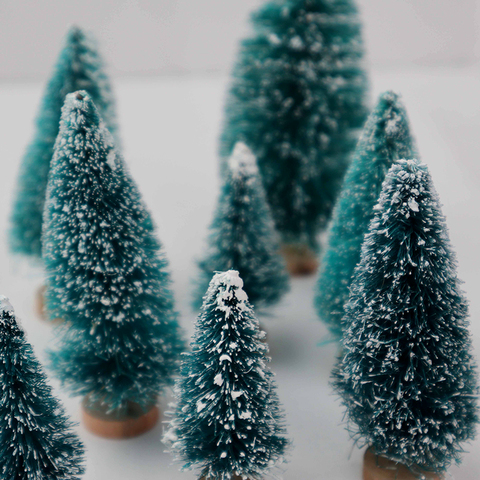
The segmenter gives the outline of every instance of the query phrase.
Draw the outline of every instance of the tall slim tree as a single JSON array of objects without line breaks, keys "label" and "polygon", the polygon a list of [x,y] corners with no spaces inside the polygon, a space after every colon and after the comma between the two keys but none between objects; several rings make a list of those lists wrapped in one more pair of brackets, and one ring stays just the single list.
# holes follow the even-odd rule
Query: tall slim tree
[{"label": "tall slim tree", "polygon": [[47,378],[26,339],[23,331],[17,324],[13,308],[4,296],[0,296],[0,382],[0,477],[4,479],[27,480],[78,480],[84,471],[84,447],[73,430],[73,426],[58,399],[53,396],[51,387],[47,383]]},{"label": "tall slim tree", "polygon": [[220,153],[224,159],[228,158],[237,140],[245,142],[256,156],[275,223],[284,244],[317,249],[317,236],[328,220],[360,128],[367,117],[366,98],[367,78],[363,63],[364,51],[361,33],[361,25],[355,0],[287,0],[283,2],[269,1],[252,15],[253,35],[242,42],[237,62],[233,70],[232,81],[226,106]]},{"label": "tall slim tree", "polygon": [[346,407],[350,430],[356,439],[373,447],[375,453],[422,471],[442,472],[453,462],[459,462],[463,450],[462,443],[473,439],[478,418],[478,398],[477,375],[468,328],[467,300],[460,288],[456,270],[456,263],[439,201],[426,166],[415,160],[402,160],[392,166],[387,176],[363,245],[360,262],[355,271],[345,315],[344,355],[335,371],[334,384]]},{"label": "tall slim tree", "polygon": [[49,171],[55,142],[59,129],[61,110],[66,94],[79,90],[87,90],[99,109],[108,128],[113,135],[117,135],[114,100],[109,80],[105,72],[103,61],[98,52],[96,43],[93,38],[77,27],[72,27],[68,32],[64,44],[45,90],[36,121],[34,137],[27,149],[21,164],[11,216],[10,243],[11,250],[17,253],[40,258],[41,250],[42,219]]},{"label": "tall slim tree", "polygon": [[267,365],[268,346],[262,341],[263,335],[243,287],[243,283],[237,271],[230,271],[215,274],[208,289],[200,315],[197,319],[191,352],[186,354],[182,364],[181,375],[176,384],[176,404],[173,418],[165,439],[173,451],[185,464],[185,469],[197,465],[201,471],[200,476],[205,479],[228,480],[240,478],[258,480],[282,458],[288,445],[283,419],[272,374]]},{"label": "tall slim tree", "polygon": [[227,174],[222,189],[214,219],[210,228],[209,247],[206,257],[199,264],[201,272],[194,298],[194,307],[199,309],[214,272],[232,269],[238,270],[244,282],[245,288],[251,302],[256,307],[266,306],[277,302],[288,289],[288,275],[285,268],[285,264],[279,253],[279,243],[259,175],[255,157],[245,144],[238,142],[229,161]]},{"label": "tall slim tree", "polygon": [[52,318],[63,318],[66,322],[57,349],[52,355],[52,366],[57,375],[72,393],[85,396],[85,409],[93,411],[102,407],[121,418],[132,403],[147,407],[155,403],[164,386],[170,385],[183,346],[175,313],[166,258],[156,237],[153,226],[136,186],[125,171],[125,164],[114,147],[91,97],[85,92],[76,92],[66,96],[48,184],[44,226],[43,254],[47,275],[46,307]]},{"label": "tall slim tree", "polygon": [[415,143],[404,106],[398,95],[392,92],[386,92],[380,96],[377,106],[370,115],[363,131],[344,181],[343,187],[334,211],[329,233],[328,246],[321,262],[320,274],[317,286],[316,305],[319,316],[327,325],[334,336],[340,339],[342,332],[341,320],[343,316],[343,307],[348,298],[350,282],[355,268],[360,259],[361,246],[370,221],[374,214],[373,208],[378,200],[385,177],[389,169],[396,160],[417,157]]}]

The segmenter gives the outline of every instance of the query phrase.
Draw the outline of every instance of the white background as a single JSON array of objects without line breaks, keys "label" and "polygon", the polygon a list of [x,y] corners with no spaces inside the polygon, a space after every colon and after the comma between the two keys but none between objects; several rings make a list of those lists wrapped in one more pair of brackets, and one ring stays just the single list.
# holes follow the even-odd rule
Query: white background
[{"label": "white background", "polygon": [[[248,31],[247,19],[250,11],[260,4],[259,0],[1,0],[0,5],[0,80],[43,79],[54,61],[67,24],[76,23],[95,32],[100,41],[113,73],[117,75],[149,75],[187,73],[226,72],[230,67],[238,39]],[[480,16],[479,0],[358,0],[365,24],[365,37],[372,65],[424,64],[469,63],[480,57],[480,47],[476,17]]]},{"label": "white background", "polygon": [[[5,80],[0,86],[0,160],[1,164],[0,215],[0,293],[9,296],[41,360],[52,336],[51,327],[36,317],[33,307],[34,290],[42,283],[42,274],[8,252],[5,240],[11,201],[20,158],[32,134],[32,122],[38,106],[46,74],[54,60],[67,21],[78,21],[97,30],[114,74],[114,84],[119,106],[119,120],[128,164],[159,227],[159,236],[164,244],[171,266],[180,321],[190,335],[195,315],[188,308],[191,282],[196,273],[194,259],[199,257],[218,191],[216,148],[227,78],[224,74],[232,60],[236,39],[247,28],[243,22],[254,1],[214,0],[165,2],[117,1],[34,1],[0,1],[0,78]],[[371,65],[372,99],[388,88],[403,94],[423,160],[428,164],[447,217],[451,239],[458,256],[458,271],[470,301],[471,329],[476,353],[480,352],[480,257],[478,249],[480,234],[479,144],[480,118],[480,70],[475,61],[480,46],[475,43],[475,1],[421,0],[362,0]],[[334,345],[316,346],[327,335],[312,306],[315,278],[292,281],[292,290],[262,323],[267,327],[281,400],[284,405],[294,447],[284,473],[284,479],[361,480],[361,451],[354,448],[342,424],[343,411],[328,384],[335,353]],[[137,439],[117,442],[98,439],[79,426],[77,430],[88,448],[86,480],[114,478],[118,480],[184,480],[196,478],[191,472],[180,473],[160,442],[161,426]],[[478,480],[480,473],[480,438],[467,447],[462,466],[449,469],[455,480]],[[79,420],[79,399],[70,399],[53,383],[73,419]]]}]

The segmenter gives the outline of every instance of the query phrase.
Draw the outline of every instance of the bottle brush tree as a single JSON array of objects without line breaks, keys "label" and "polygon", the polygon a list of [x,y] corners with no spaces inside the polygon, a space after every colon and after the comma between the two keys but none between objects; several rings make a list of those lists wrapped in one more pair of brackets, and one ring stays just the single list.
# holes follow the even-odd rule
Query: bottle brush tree
[{"label": "bottle brush tree", "polygon": [[355,2],[351,0],[287,0],[283,2],[270,1],[252,15],[253,35],[242,42],[233,74],[225,111],[225,119],[220,148],[221,157],[227,160],[237,140],[246,143],[257,158],[265,190],[275,223],[284,244],[300,250],[304,248],[317,249],[317,236],[328,220],[360,128],[366,119],[367,76],[363,64],[364,51],[361,33],[361,24]]},{"label": "bottle brush tree", "polygon": [[343,307],[348,298],[351,280],[355,267],[360,259],[360,252],[364,237],[374,213],[373,207],[377,203],[386,174],[394,162],[400,159],[417,157],[414,139],[411,133],[406,111],[399,96],[392,92],[386,92],[380,96],[377,105],[368,118],[345,178],[341,193],[335,207],[329,232],[328,245],[322,258],[316,296],[316,305],[319,316],[327,325],[333,335],[337,338],[341,338],[342,328]]},{"label": "bottle brush tree", "polygon": [[243,287],[243,283],[237,271],[231,270],[214,275],[206,294],[201,312],[197,320],[191,351],[183,357],[181,374],[175,385],[176,402],[172,419],[164,440],[187,468],[198,466],[201,471],[200,476],[205,479],[226,480],[239,478],[257,480],[282,459],[288,445],[282,412],[280,408],[272,373],[267,366],[268,347]]},{"label": "bottle brush tree", "polygon": [[91,98],[86,92],[76,92],[66,96],[48,184],[44,226],[43,255],[47,276],[46,307],[51,317],[64,319],[65,323],[56,349],[52,353],[52,368],[65,385],[75,394],[85,396],[84,408],[88,411],[104,410],[116,418],[128,417],[131,406],[139,405],[145,409],[154,404],[163,387],[171,384],[183,346],[175,313],[166,258],[156,237],[150,216],[144,206],[136,185],[126,173],[124,161],[119,156]]},{"label": "bottle brush tree", "polygon": [[467,302],[459,286],[456,270],[456,261],[439,201],[426,166],[415,160],[402,160],[392,166],[388,173],[362,248],[361,259],[355,271],[345,315],[344,354],[334,372],[334,385],[346,406],[349,428],[355,438],[373,448],[375,453],[401,463],[418,472],[442,472],[453,462],[458,462],[463,451],[462,443],[473,438],[477,421],[477,372],[472,355],[467,316]]},{"label": "bottle brush tree", "polygon": [[214,219],[210,227],[209,248],[205,258],[200,262],[200,276],[194,298],[194,307],[199,308],[214,272],[232,269],[238,270],[243,281],[250,301],[256,308],[273,304],[288,290],[288,275],[285,267],[285,263],[279,253],[279,243],[258,171],[255,157],[245,144],[239,142],[232,153]]},{"label": "bottle brush tree", "polygon": [[46,376],[31,347],[26,341],[24,332],[17,324],[13,308],[4,296],[0,296],[0,390],[0,477],[4,479],[27,480],[78,480],[84,471],[84,453],[83,446],[73,430],[73,425],[68,418],[62,405],[53,395],[51,387],[47,383]]},{"label": "bottle brush tree", "polygon": [[61,110],[66,94],[79,90],[87,90],[101,112],[102,117],[111,133],[117,135],[114,100],[109,80],[105,72],[103,63],[94,40],[77,27],[72,27],[67,34],[63,48],[59,56],[51,77],[47,84],[36,121],[34,136],[24,155],[20,169],[11,216],[10,242],[11,250],[17,253],[40,258],[41,250],[42,219],[49,171],[55,142],[59,129]]}]

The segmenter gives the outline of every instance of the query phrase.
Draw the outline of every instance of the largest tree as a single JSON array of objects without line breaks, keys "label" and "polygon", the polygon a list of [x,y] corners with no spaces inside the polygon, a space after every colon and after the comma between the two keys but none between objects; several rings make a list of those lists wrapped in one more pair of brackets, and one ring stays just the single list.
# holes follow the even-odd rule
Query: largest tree
[{"label": "largest tree", "polygon": [[66,94],[79,90],[86,90],[91,96],[101,113],[103,119],[110,132],[116,137],[117,131],[114,100],[109,80],[105,72],[103,61],[99,53],[94,39],[77,27],[72,27],[66,35],[65,42],[46,87],[35,124],[34,136],[24,155],[20,169],[12,211],[9,243],[12,251],[25,255],[39,258],[41,254],[42,219],[49,171],[56,137],[58,133],[62,107]]},{"label": "largest tree", "polygon": [[358,13],[354,0],[289,0],[282,2],[270,1],[252,15],[253,35],[241,44],[238,60],[234,68],[232,82],[227,101],[220,153],[227,160],[237,140],[246,143],[257,158],[268,200],[271,207],[276,227],[280,233],[284,244],[304,245],[317,249],[317,233],[326,226],[357,136],[357,129],[363,125],[367,112],[366,103],[367,77],[363,67],[364,52]]}]

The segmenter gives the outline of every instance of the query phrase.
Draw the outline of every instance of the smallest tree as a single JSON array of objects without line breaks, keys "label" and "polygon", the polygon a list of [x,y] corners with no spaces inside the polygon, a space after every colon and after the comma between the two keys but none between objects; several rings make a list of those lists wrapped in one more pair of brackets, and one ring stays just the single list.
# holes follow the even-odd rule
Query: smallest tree
[{"label": "smallest tree", "polygon": [[199,264],[201,272],[194,298],[194,307],[199,308],[202,303],[202,298],[215,271],[238,270],[245,286],[250,302],[257,307],[270,305],[278,301],[288,289],[288,277],[283,259],[279,254],[279,243],[259,175],[255,157],[244,143],[238,142],[228,163],[229,170],[221,192],[215,216],[210,228],[209,250],[206,256]]},{"label": "smallest tree", "polygon": [[0,478],[20,480],[76,480],[83,474],[83,446],[72,429],[72,425],[59,401],[53,395],[50,387],[46,382],[46,377],[30,346],[26,341],[24,333],[17,325],[13,308],[4,296],[0,296],[0,382]]},{"label": "smallest tree", "polygon": [[389,170],[371,223],[362,248],[360,263],[356,268],[344,319],[344,355],[334,374],[334,383],[346,407],[351,430],[357,438],[373,448],[375,453],[415,470],[442,472],[454,461],[459,462],[463,442],[473,439],[477,421],[477,374],[471,350],[467,316],[467,302],[460,288],[456,272],[456,262],[439,202],[426,166],[414,160],[401,160]]},{"label": "smallest tree", "polygon": [[243,288],[243,283],[237,271],[229,271],[215,274],[207,291],[201,313],[197,320],[192,346],[192,352],[185,354],[180,377],[175,386],[176,402],[174,417],[165,438],[174,453],[185,462],[185,469],[197,464],[201,469],[201,477],[206,479],[227,480],[239,477],[257,480],[283,457],[288,443],[272,373],[267,367],[268,346],[262,341],[264,333],[259,331],[259,325]]}]

